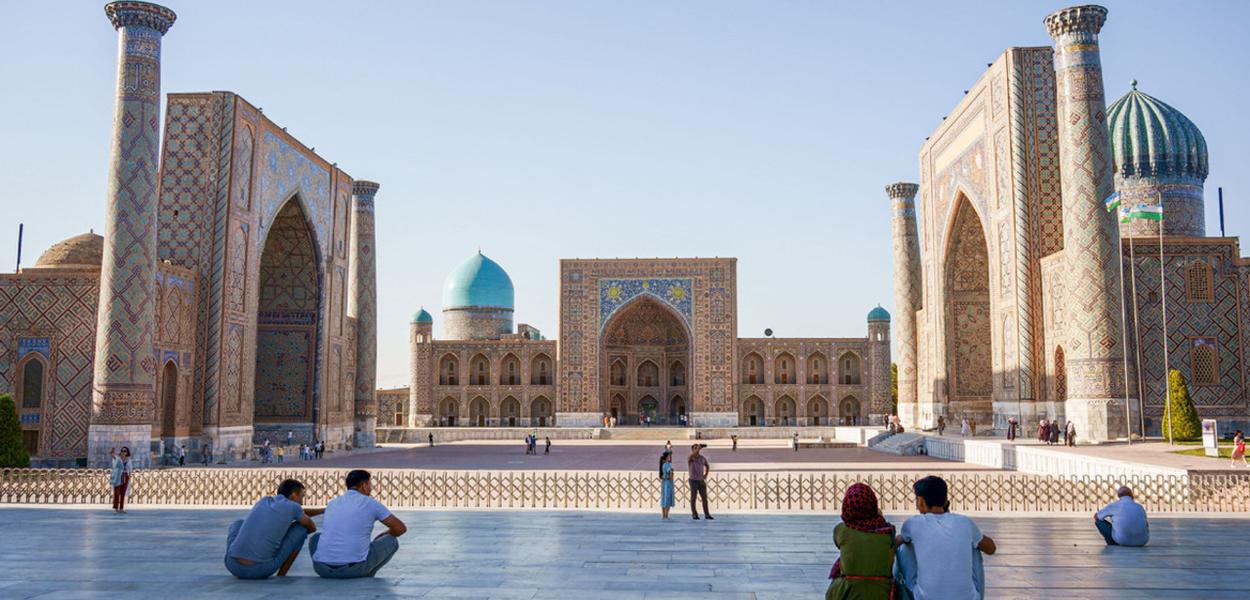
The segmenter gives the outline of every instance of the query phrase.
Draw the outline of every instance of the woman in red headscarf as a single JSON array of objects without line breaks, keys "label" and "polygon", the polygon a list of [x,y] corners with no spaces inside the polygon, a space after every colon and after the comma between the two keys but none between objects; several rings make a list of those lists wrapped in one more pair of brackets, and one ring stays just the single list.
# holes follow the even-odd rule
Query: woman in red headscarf
[{"label": "woman in red headscarf", "polygon": [[846,490],[841,509],[841,522],[833,529],[834,541],[840,552],[840,557],[834,565],[830,574],[832,581],[826,592],[826,600],[888,600],[894,597],[893,569],[895,528],[882,515],[875,492],[865,483],[855,483]]}]

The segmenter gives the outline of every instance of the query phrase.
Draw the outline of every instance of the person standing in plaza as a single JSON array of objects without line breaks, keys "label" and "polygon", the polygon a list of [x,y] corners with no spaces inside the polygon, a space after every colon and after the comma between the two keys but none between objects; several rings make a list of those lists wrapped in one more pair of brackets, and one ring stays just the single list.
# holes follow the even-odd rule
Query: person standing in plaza
[{"label": "person standing in plaza", "polygon": [[831,582],[825,594],[826,600],[878,599],[887,600],[893,597],[893,573],[895,529],[882,515],[875,492],[868,484],[854,483],[846,490],[841,507],[841,522],[834,527],[833,538],[840,555],[830,571]]},{"label": "person standing in plaza", "polygon": [[263,579],[275,574],[280,577],[285,576],[302,548],[308,535],[316,531],[316,527],[310,517],[324,513],[324,509],[306,509],[301,505],[305,486],[294,478],[281,481],[274,496],[265,496],[255,503],[245,519],[235,521],[229,528],[227,539],[227,549],[224,561],[226,569],[238,579]]},{"label": "person standing in plaza", "polygon": [[970,436],[975,437],[976,433],[977,424],[975,419],[969,419],[970,432]]},{"label": "person standing in plaza", "polygon": [[699,517],[696,506],[696,496],[701,497],[704,518],[708,520],[714,520],[709,511],[707,494],[706,479],[710,472],[710,464],[706,458],[701,455],[702,444],[697,443],[692,445],[688,463],[690,495],[690,506],[694,520],[698,521]]},{"label": "person standing in plaza", "polygon": [[665,446],[665,453],[671,454],[672,450],[672,446],[671,441],[666,441]]},{"label": "person standing in plaza", "polygon": [[277,463],[281,464],[284,463],[285,451],[286,446],[279,446],[276,450],[277,459]]},{"label": "person standing in plaza", "polygon": [[1245,466],[1250,467],[1250,462],[1247,461],[1245,454],[1245,442],[1242,430],[1236,430],[1233,442],[1234,447],[1231,456],[1231,467],[1235,469],[1239,458]]},{"label": "person standing in plaza", "polygon": [[185,466],[186,452],[185,445],[180,445],[178,449],[178,459],[180,467]]},{"label": "person standing in plaza", "polygon": [[793,451],[796,452],[799,450],[799,435],[797,431],[793,434],[792,441]]},{"label": "person standing in plaza", "polygon": [[430,448],[434,447],[434,437],[432,432],[428,434],[428,440],[429,446]]},{"label": "person standing in plaza", "polygon": [[1008,422],[1007,441],[1014,441],[1016,434],[1017,421],[1013,418],[1009,418]]},{"label": "person standing in plaza", "polygon": [[732,451],[736,452],[738,445],[738,437],[736,434],[732,434],[731,437],[732,447]]},{"label": "person standing in plaza", "polygon": [[1050,429],[1050,440],[1051,445],[1055,445],[1059,444],[1060,426],[1057,420],[1051,422]]},{"label": "person standing in plaza", "polygon": [[111,464],[110,483],[113,489],[113,497],[112,502],[114,513],[125,514],[124,505],[130,482],[132,472],[130,451],[128,447],[122,447],[119,455],[110,449]]},{"label": "person standing in plaza", "polygon": [[908,589],[916,600],[979,600],[985,597],[984,569],[981,555],[996,553],[996,545],[992,539],[984,535],[970,518],[950,512],[947,483],[939,477],[929,475],[913,484],[918,515],[911,517],[904,523],[896,540],[895,580]]},{"label": "person standing in plaza", "polygon": [[1125,485],[1117,489],[1117,500],[1095,513],[1095,525],[1108,546],[1118,545],[1123,546],[1145,546],[1149,540],[1149,530],[1146,513],[1143,507],[1134,500],[1132,490]]},{"label": "person standing in plaza", "polygon": [[1075,446],[1076,438],[1076,429],[1074,423],[1071,421],[1067,421],[1065,429],[1065,433],[1064,437],[1066,446]]},{"label": "person standing in plaza", "polygon": [[970,426],[968,420],[965,418],[961,418],[961,426],[960,430],[961,436],[966,437],[970,434]]},{"label": "person standing in plaza", "polygon": [[660,504],[662,512],[662,520],[668,520],[670,509],[675,505],[675,494],[672,464],[672,452],[667,450],[660,456],[659,475],[661,482],[661,495]]},{"label": "person standing in plaza", "polygon": [[944,434],[944,430],[946,426],[946,422],[944,416],[939,415],[937,419],[937,423],[938,435],[940,436]]},{"label": "person standing in plaza", "polygon": [[[407,532],[406,525],[382,504],[371,496],[372,489],[370,472],[363,470],[353,470],[348,473],[345,480],[347,491],[330,502],[325,509],[324,532],[313,534],[309,541],[309,548],[315,572],[323,578],[349,578],[372,577],[392,558],[399,548],[398,538]],[[370,541],[370,535],[376,522],[381,522],[388,529]]]},{"label": "person standing in plaza", "polygon": [[292,445],[293,441],[293,431],[289,430],[288,430],[286,434],[286,446],[288,446]]},{"label": "person standing in plaza", "polygon": [[545,436],[545,450],[544,455],[550,455],[551,446],[552,445],[551,440],[549,436]]}]

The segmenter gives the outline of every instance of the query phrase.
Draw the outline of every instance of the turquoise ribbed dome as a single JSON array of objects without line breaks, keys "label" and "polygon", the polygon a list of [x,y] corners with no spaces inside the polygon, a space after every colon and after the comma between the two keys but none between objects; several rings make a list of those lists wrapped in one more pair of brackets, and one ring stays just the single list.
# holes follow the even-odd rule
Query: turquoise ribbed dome
[{"label": "turquoise ribbed dome", "polygon": [[868,313],[867,318],[867,322],[890,322],[891,318],[889,312],[880,306],[877,306]]},{"label": "turquoise ribbed dome", "polygon": [[444,310],[469,307],[514,309],[514,288],[511,279],[499,264],[486,257],[480,251],[455,268],[446,280],[443,291],[442,306]]},{"label": "turquoise ribbed dome", "polygon": [[418,312],[414,313],[412,320],[413,323],[432,323],[433,321],[432,315],[422,307]]},{"label": "turquoise ribbed dome", "polygon": [[1183,176],[1205,179],[1208,173],[1208,159],[1206,142],[1201,132],[1184,114],[1165,103],[1137,90],[1137,81],[1132,81],[1132,90],[1107,108],[1108,125],[1116,172],[1122,176],[1156,177]]}]

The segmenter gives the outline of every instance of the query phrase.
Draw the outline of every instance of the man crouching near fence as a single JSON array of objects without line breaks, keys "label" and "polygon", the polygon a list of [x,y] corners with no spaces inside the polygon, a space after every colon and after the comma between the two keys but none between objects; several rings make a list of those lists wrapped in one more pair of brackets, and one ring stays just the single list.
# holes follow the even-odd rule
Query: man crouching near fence
[{"label": "man crouching near fence", "polygon": [[227,550],[224,561],[228,571],[240,579],[263,579],[275,574],[285,576],[302,548],[308,535],[317,529],[310,517],[322,514],[325,509],[306,509],[302,507],[304,485],[295,479],[286,479],[279,484],[275,495],[261,498],[253,507],[245,519],[236,521],[230,526],[227,541]]}]

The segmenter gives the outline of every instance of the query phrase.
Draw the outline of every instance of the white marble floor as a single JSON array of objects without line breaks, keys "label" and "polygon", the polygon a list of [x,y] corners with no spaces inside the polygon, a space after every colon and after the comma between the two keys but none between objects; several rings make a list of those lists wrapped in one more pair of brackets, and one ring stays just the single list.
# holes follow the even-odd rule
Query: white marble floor
[{"label": "white marble floor", "polygon": [[[594,512],[445,511],[396,513],[410,525],[397,557],[373,580],[339,581],[317,579],[305,552],[299,557],[288,578],[238,582],[222,566],[226,526],[244,511],[135,508],[129,515],[115,516],[108,509],[0,508],[0,598],[525,598],[633,598],[821,598],[836,551],[830,539],[834,516],[722,514],[715,522],[692,521],[678,513],[668,524],[649,514]],[[1149,548],[1106,548],[1088,518],[1005,516],[976,518],[984,531],[996,539],[1000,552],[986,561],[991,598],[1188,598],[1201,599],[1246,598],[1250,581],[1245,575],[1244,540],[1250,537],[1250,520],[1154,517]]]}]

